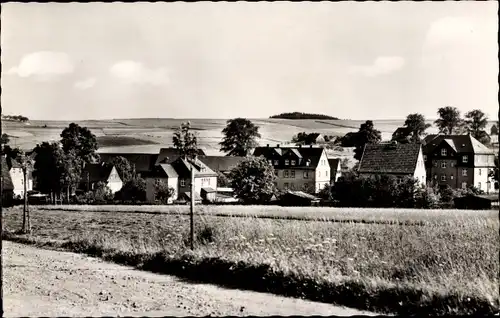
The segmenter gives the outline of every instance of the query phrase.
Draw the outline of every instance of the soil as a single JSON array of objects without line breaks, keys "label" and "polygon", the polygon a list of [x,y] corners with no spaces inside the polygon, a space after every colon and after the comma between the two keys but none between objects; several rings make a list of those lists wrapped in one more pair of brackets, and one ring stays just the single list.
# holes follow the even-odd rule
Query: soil
[{"label": "soil", "polygon": [[137,270],[133,268],[110,263],[81,254],[41,249],[11,242],[3,241],[3,291],[4,317],[37,316],[189,316],[308,315],[335,315],[340,316],[376,314],[320,303],[256,292],[228,289],[212,285],[190,283],[172,276],[155,274]]}]

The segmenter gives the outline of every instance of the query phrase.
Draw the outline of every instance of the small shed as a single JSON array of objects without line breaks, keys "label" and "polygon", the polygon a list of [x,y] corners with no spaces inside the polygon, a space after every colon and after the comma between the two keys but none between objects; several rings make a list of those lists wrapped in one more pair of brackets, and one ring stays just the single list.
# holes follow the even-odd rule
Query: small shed
[{"label": "small shed", "polygon": [[314,196],[301,191],[288,191],[282,196],[281,201],[281,205],[284,206],[305,206],[318,205],[320,201],[320,198]]},{"label": "small shed", "polygon": [[205,187],[201,189],[201,195],[202,199],[206,200],[210,202],[211,202],[215,201],[217,192],[216,191],[215,189],[209,187]]},{"label": "small shed", "polygon": [[[189,192],[185,192],[179,195],[179,200],[184,201],[188,204],[191,202],[191,193]],[[196,192],[194,192],[194,195],[195,203],[198,204],[202,202],[202,199],[200,195]]]},{"label": "small shed", "polygon": [[459,197],[454,199],[455,207],[458,209],[472,209],[476,210],[485,209],[491,209],[495,207],[498,208],[499,204],[499,200],[498,195],[467,195],[469,196]]}]

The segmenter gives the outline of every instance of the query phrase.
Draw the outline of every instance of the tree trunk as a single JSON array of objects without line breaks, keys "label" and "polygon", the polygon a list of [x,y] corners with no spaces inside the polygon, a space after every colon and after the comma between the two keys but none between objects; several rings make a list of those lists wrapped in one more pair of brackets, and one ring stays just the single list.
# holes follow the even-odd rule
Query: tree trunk
[{"label": "tree trunk", "polygon": [[70,187],[68,184],[67,189],[67,203],[69,206],[70,202]]}]

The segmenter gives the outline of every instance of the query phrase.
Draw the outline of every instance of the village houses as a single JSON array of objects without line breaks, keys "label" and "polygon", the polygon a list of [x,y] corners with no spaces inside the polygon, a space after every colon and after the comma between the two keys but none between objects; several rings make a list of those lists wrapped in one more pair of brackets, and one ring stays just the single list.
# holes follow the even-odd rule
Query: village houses
[{"label": "village houses", "polygon": [[259,147],[255,148],[253,155],[257,157],[263,156],[274,168],[277,177],[276,186],[279,190],[301,190],[307,192],[317,193],[330,183],[330,167],[325,149],[321,147],[306,146],[290,147],[280,147],[280,144],[273,148],[268,145],[265,147]]},{"label": "village houses", "polygon": [[[24,182],[24,177],[22,168],[20,164],[15,160],[7,158],[4,154],[1,158],[2,180],[2,188],[6,195],[10,195],[14,198],[23,198],[25,189]],[[28,192],[33,190],[33,179],[31,171],[28,171],[26,178],[26,191]]]},{"label": "village houses", "polygon": [[359,171],[360,175],[370,177],[378,175],[392,175],[400,180],[405,177],[414,177],[422,187],[426,185],[426,173],[423,153],[421,144],[408,143],[404,144],[392,142],[387,143],[373,144],[365,144],[364,151],[359,166]]},{"label": "village houses", "polygon": [[114,165],[103,162],[99,163],[91,164],[86,164],[83,171],[81,180],[80,185],[80,189],[84,189],[87,191],[94,190],[97,183],[102,181],[110,189],[113,194],[119,191],[123,187],[123,182],[115,166]]},{"label": "village houses", "polygon": [[494,160],[495,156],[494,151],[485,146],[476,139],[470,135],[429,135],[424,140],[423,152],[427,170],[427,177],[432,183],[440,186],[444,186],[448,185],[456,189],[460,188],[465,189],[472,185],[486,193],[497,191],[490,177],[490,171],[495,168]]}]

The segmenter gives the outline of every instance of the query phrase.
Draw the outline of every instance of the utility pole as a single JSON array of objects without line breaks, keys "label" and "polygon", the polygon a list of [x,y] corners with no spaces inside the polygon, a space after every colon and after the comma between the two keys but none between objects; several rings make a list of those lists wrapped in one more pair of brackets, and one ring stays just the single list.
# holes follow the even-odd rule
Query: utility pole
[{"label": "utility pole", "polygon": [[190,246],[191,250],[194,250],[194,212],[195,200],[194,196],[195,194],[194,185],[195,181],[194,172],[194,167],[192,162],[191,165],[191,178],[190,191],[191,195],[190,214]]}]

